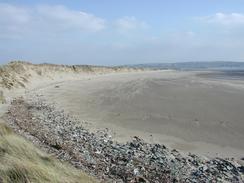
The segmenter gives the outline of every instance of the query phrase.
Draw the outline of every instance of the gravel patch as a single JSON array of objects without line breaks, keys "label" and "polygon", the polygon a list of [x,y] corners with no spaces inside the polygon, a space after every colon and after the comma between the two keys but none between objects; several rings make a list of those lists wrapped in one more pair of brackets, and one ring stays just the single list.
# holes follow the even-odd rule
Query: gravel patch
[{"label": "gravel patch", "polygon": [[56,109],[54,104],[50,104],[40,95],[36,94],[25,98],[18,98],[13,100],[5,118],[11,127],[18,133],[27,138],[46,151],[54,155],[61,160],[70,162],[74,166],[96,177],[103,182],[129,182],[133,183],[142,182],[153,182],[157,183],[162,182],[244,182],[244,167],[239,164],[233,159],[226,159],[218,158],[210,159],[192,154],[184,155],[174,149],[169,149],[163,145],[159,144],[150,144],[135,136],[133,140],[124,144],[114,141],[108,129],[106,129],[92,133],[87,129],[83,127],[81,122],[63,111]]}]

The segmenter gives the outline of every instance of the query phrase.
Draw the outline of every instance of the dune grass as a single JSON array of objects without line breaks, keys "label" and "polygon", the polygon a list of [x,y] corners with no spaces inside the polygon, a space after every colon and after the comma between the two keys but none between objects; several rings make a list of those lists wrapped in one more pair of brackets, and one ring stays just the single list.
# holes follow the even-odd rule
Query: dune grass
[{"label": "dune grass", "polygon": [[6,126],[5,124],[0,122],[0,183],[27,183],[31,182],[36,183],[43,183],[47,182],[58,183],[91,183],[96,182],[95,180],[76,169],[65,163],[62,163],[56,159],[51,157],[44,153],[39,150],[30,143],[23,138],[13,133],[11,129]]}]

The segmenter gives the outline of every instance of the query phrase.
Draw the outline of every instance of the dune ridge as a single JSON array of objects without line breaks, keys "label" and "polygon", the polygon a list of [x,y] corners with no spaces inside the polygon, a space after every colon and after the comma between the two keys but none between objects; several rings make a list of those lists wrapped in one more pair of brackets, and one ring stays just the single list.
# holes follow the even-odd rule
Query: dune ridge
[{"label": "dune ridge", "polygon": [[114,67],[104,66],[80,65],[60,65],[44,63],[45,64],[33,64],[28,62],[20,61],[14,61],[0,67],[0,87],[8,89],[19,88],[23,88],[27,87],[28,83],[32,82],[36,79],[47,80],[57,80],[61,78],[66,79],[71,79],[69,78],[76,79],[82,77],[85,75],[91,75],[111,73],[136,71],[145,70],[141,68],[133,68],[118,66]]}]

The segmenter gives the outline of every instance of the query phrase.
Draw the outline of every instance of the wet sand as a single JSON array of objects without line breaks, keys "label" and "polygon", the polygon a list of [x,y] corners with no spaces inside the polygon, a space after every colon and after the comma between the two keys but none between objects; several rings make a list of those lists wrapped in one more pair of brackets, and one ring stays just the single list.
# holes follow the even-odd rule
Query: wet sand
[{"label": "wet sand", "polygon": [[221,80],[220,81],[213,78],[201,77],[195,72],[165,71],[146,71],[135,73],[121,73],[104,75],[77,80],[73,80],[59,83],[42,88],[38,88],[38,92],[42,93],[50,102],[55,102],[59,108],[63,109],[67,112],[78,117],[82,121],[89,123],[85,126],[92,130],[104,128],[109,128],[113,133],[113,137],[119,141],[126,141],[135,135],[141,137],[149,142],[165,144],[172,148],[176,148],[185,152],[192,152],[213,157],[217,156],[228,157],[235,157],[239,158],[244,156],[244,109],[244,85],[242,81]]}]

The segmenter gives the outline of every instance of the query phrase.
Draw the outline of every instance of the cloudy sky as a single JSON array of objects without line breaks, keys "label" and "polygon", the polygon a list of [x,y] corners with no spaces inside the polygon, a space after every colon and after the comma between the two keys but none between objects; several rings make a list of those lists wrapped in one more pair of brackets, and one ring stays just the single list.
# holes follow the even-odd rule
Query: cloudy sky
[{"label": "cloudy sky", "polygon": [[145,63],[166,62],[199,61],[244,61],[244,0],[206,0],[202,1],[190,0],[123,0],[119,1],[111,0],[81,0],[77,1],[51,0],[0,0],[0,63],[5,63],[11,60],[23,60],[38,63],[46,62],[72,64],[88,64],[111,65]]}]

